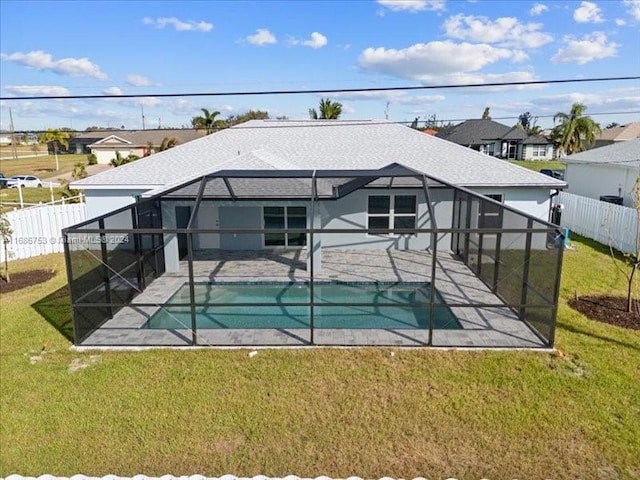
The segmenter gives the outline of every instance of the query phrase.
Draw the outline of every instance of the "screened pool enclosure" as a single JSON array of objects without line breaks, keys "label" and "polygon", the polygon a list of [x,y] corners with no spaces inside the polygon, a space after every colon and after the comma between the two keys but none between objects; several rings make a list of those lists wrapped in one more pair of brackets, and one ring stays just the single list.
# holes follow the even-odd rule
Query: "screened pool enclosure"
[{"label": "screened pool enclosure", "polygon": [[138,199],[136,203],[64,230],[65,248],[76,346],[249,346],[358,345],[547,348],[553,346],[563,247],[562,233],[554,226],[497,201],[395,164],[379,170],[336,171],[222,170]]}]

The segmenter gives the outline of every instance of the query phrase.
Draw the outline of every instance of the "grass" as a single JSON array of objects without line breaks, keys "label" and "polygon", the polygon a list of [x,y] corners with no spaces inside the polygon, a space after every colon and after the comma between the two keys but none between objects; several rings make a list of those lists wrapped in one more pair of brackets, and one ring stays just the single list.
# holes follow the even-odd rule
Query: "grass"
[{"label": "grass", "polygon": [[539,161],[535,160],[511,160],[510,163],[532,170],[537,171],[544,169],[549,169],[566,170],[566,164],[560,161],[550,160],[543,160]]},{"label": "grass", "polygon": [[[27,158],[20,158],[16,160],[0,160],[0,171],[7,177],[15,175],[35,175],[42,179],[49,179],[54,182],[58,176],[72,171],[75,164],[79,162],[87,163],[87,154],[58,154],[59,170],[56,171],[55,155],[50,155]],[[6,153],[3,149],[2,156]]]},{"label": "grass", "polygon": [[[41,188],[25,188],[22,190],[23,194],[23,202],[26,204],[46,203],[51,201],[51,193],[49,187],[45,187]],[[15,208],[19,208],[19,194],[18,189],[13,188],[11,189],[0,189],[0,212],[12,211]],[[61,200],[64,189],[60,188],[53,188],[53,195],[55,200]]]},{"label": "grass", "polygon": [[257,474],[378,478],[384,476],[442,478],[639,478],[640,470],[640,333],[594,322],[567,307],[566,300],[576,292],[623,293],[624,282],[598,244],[574,237],[575,250],[566,251],[556,343],[562,354],[519,351],[449,351],[386,348],[340,349],[262,350],[251,359],[245,350],[155,350],[140,352],[74,352],[69,350],[70,318],[62,255],[52,255],[12,263],[13,271],[55,267],[56,277],[42,285],[1,296],[0,351],[0,426],[0,474],[54,475],[137,475],[188,474],[253,476]]}]

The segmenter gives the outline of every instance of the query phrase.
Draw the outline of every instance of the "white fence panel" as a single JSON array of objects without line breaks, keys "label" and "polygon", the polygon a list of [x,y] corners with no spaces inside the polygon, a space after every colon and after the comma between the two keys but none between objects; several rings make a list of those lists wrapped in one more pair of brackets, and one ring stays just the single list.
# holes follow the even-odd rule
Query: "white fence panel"
[{"label": "white fence panel", "polygon": [[556,202],[564,205],[564,210],[561,217],[561,226],[584,236],[595,240],[605,245],[611,245],[621,251],[629,253],[634,252],[636,247],[636,237],[638,230],[638,217],[636,209],[613,204],[582,196],[561,192],[558,196]]},{"label": "white fence panel", "polygon": [[[22,259],[52,253],[64,252],[61,230],[67,227],[84,221],[87,216],[85,203],[76,203],[74,204],[52,205],[45,205],[12,211],[5,214],[13,231],[9,245],[8,243],[9,260]],[[0,248],[0,261],[4,261],[4,248]]]}]

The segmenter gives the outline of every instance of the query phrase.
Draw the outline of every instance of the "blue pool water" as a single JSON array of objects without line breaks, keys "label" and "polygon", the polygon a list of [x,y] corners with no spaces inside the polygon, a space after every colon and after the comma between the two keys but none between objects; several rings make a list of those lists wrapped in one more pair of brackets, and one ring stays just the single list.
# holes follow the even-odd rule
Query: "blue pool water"
[{"label": "blue pool water", "polygon": [[[416,306],[411,303],[429,303],[430,287],[429,283],[315,283],[314,329],[429,329],[429,306]],[[201,329],[283,329],[310,328],[310,307],[306,305],[295,305],[310,302],[310,285],[306,283],[199,283],[194,285],[196,304],[206,304],[196,307],[197,327]],[[147,322],[146,327],[154,329],[170,329],[191,328],[191,315],[189,306],[169,306],[159,309]],[[458,329],[461,325],[444,303],[437,291],[434,329]],[[186,283],[169,299],[168,304],[189,303],[189,287]],[[368,303],[372,305],[337,305],[336,304]],[[270,306],[251,305],[269,302]],[[219,306],[220,303],[244,305]]]}]

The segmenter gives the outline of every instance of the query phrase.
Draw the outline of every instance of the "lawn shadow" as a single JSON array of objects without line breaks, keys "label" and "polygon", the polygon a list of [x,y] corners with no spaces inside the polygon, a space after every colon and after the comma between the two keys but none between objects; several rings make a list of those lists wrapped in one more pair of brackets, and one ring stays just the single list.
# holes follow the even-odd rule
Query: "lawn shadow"
[{"label": "lawn shadow", "polygon": [[73,343],[74,337],[71,307],[70,306],[70,299],[68,285],[66,285],[34,303],[30,306],[35,310],[65,338]]},{"label": "lawn shadow", "polygon": [[573,333],[581,335],[585,335],[606,342],[610,342],[620,346],[632,349],[640,352],[640,347],[633,344],[618,340],[604,335],[596,334],[569,324],[565,322],[559,322],[557,323],[557,327]]}]

